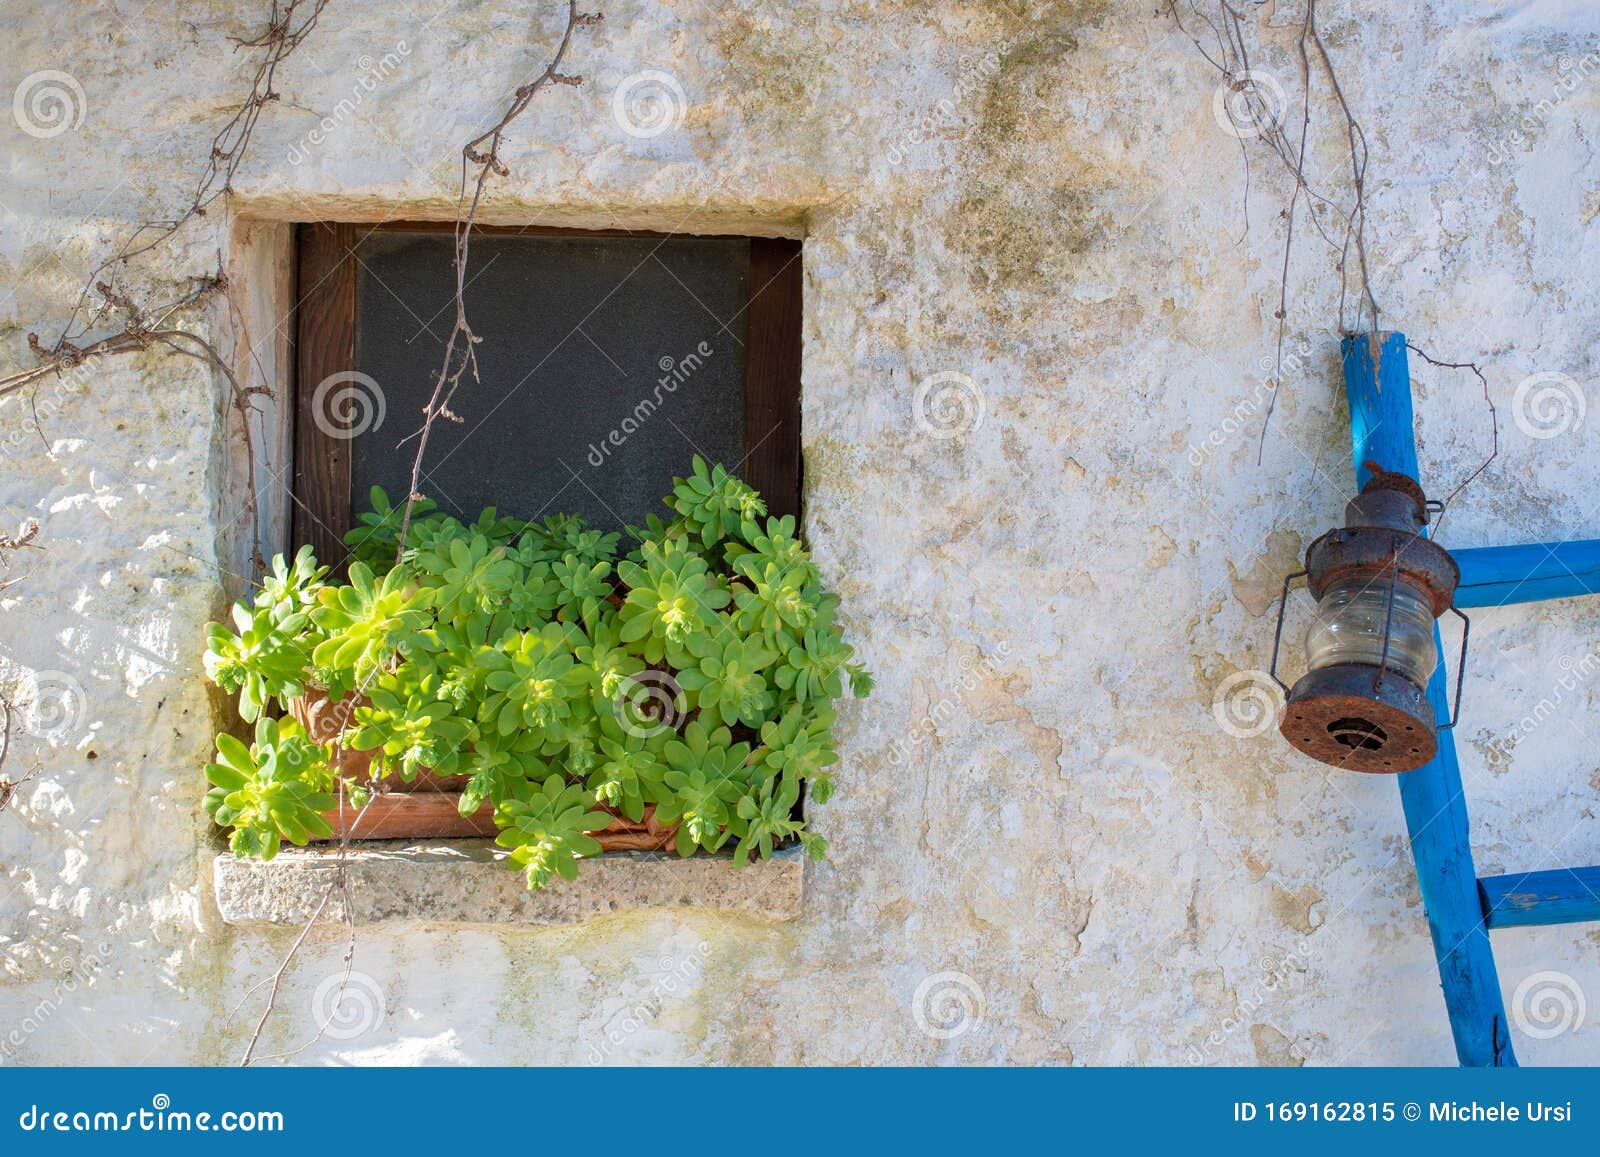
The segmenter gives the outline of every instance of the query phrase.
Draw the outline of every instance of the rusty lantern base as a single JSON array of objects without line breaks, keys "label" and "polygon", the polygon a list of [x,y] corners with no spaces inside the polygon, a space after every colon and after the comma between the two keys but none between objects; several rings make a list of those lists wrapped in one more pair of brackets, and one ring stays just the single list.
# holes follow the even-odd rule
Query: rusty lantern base
[{"label": "rusty lantern base", "polygon": [[1344,769],[1380,774],[1405,772],[1427,763],[1437,751],[1436,717],[1422,689],[1391,670],[1380,681],[1378,668],[1364,664],[1341,664],[1312,671],[1297,681],[1289,694],[1279,731],[1290,744],[1312,758]]}]

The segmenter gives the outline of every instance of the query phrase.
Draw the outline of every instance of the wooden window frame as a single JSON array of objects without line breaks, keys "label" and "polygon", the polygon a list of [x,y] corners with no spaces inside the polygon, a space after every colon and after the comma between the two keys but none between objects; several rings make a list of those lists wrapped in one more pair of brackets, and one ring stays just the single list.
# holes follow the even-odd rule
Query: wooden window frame
[{"label": "wooden window frame", "polygon": [[[319,560],[341,570],[349,552],[342,541],[351,523],[351,445],[315,422],[311,396],[317,385],[332,376],[356,371],[356,248],[358,241],[374,232],[436,232],[453,230],[453,223],[405,221],[373,226],[334,222],[301,223],[296,231],[295,379],[293,393],[292,547],[311,543]],[[770,515],[800,517],[802,489],[801,426],[801,329],[803,288],[800,240],[738,236],[751,244],[745,311],[745,461],[735,472],[764,496]],[[622,230],[474,226],[475,231],[491,235],[670,238],[698,236]]]}]

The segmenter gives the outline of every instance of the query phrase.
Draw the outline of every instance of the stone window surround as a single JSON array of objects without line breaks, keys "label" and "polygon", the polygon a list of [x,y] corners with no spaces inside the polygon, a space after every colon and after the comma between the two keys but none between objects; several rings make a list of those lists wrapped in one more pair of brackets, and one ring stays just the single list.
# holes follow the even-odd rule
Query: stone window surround
[{"label": "stone window surround", "polygon": [[[786,849],[736,870],[727,855],[682,858],[666,853],[612,853],[586,863],[577,881],[554,881],[539,892],[528,892],[520,875],[499,864],[492,840],[380,841],[346,851],[351,895],[330,899],[322,918],[368,924],[386,921],[566,925],[626,910],[675,908],[714,911],[773,921],[793,920],[801,914],[806,869],[800,848]],[[305,221],[451,220],[432,207],[397,202],[381,215],[301,198],[290,212],[239,210],[231,225],[226,270],[237,311],[219,310],[220,347],[242,381],[267,377],[274,393],[255,397],[261,420],[252,464],[234,425],[225,453],[225,485],[217,488],[218,555],[229,570],[223,593],[228,602],[241,596],[254,549],[269,559],[288,544],[291,514],[287,470],[292,439],[292,409],[294,362],[295,225]],[[225,923],[243,926],[304,926],[322,899],[338,850],[285,848],[271,863],[239,858],[225,852],[213,856],[210,875],[217,907]],[[483,215],[484,225],[556,224],[573,228],[669,229],[682,212],[603,213],[545,208]],[[697,214],[697,230],[803,239],[808,206],[765,219],[734,212]],[[241,517],[250,493],[259,505],[260,541],[252,541],[251,519]]]}]

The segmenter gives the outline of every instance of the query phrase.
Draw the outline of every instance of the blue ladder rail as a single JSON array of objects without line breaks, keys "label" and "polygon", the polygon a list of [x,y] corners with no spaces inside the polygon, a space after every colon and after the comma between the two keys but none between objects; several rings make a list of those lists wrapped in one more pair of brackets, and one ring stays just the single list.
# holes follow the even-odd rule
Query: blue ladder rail
[{"label": "blue ladder rail", "polygon": [[[1464,1066],[1516,1066],[1489,934],[1493,928],[1600,920],[1600,867],[1564,869],[1478,879],[1473,864],[1467,811],[1452,731],[1441,732],[1436,757],[1422,767],[1396,776],[1459,1062]],[[1419,478],[1406,340],[1400,332],[1345,336],[1341,349],[1358,488],[1367,478],[1366,461]],[[1456,605],[1471,608],[1600,594],[1600,540],[1468,549],[1453,552],[1462,570]],[[1437,628],[1434,636],[1440,659],[1426,691],[1438,718],[1449,717],[1444,654]]]}]

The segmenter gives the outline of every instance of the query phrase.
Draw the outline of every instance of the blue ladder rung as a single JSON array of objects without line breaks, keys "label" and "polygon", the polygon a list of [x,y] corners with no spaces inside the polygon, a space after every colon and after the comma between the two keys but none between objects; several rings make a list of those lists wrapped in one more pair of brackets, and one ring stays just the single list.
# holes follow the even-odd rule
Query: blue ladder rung
[{"label": "blue ladder rung", "polygon": [[1552,925],[1600,920],[1600,866],[1561,869],[1479,878],[1478,885],[1486,925],[1491,929],[1510,927]]},{"label": "blue ladder rung", "polygon": [[1461,581],[1456,593],[1456,605],[1463,608],[1488,607],[1600,594],[1600,540],[1461,549],[1452,552],[1460,567]]}]

